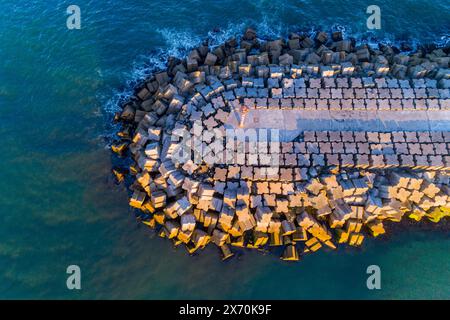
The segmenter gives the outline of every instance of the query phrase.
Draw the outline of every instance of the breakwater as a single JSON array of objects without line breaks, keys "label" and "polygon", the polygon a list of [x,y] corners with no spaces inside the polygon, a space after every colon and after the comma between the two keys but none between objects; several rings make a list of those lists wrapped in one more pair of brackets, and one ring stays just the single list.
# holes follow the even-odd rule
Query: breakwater
[{"label": "breakwater", "polygon": [[240,39],[231,39],[211,49],[206,43],[190,52],[185,59],[169,58],[167,70],[153,74],[139,87],[115,118],[122,123],[119,141],[111,147],[123,163],[114,169],[118,181],[127,181],[130,191],[130,205],[142,211],[141,221],[178,245],[184,244],[191,254],[212,242],[220,248],[225,259],[232,256],[232,246],[257,249],[269,246],[284,246],[283,260],[298,260],[302,254],[345,243],[359,247],[367,235],[378,236],[384,233],[383,221],[399,221],[405,217],[420,220],[424,218],[437,222],[449,214],[449,114],[450,60],[448,48],[402,53],[394,47],[381,44],[377,50],[342,37],[341,33],[318,32],[314,39],[302,34],[291,34],[288,39],[259,40],[254,30],[248,28]]}]

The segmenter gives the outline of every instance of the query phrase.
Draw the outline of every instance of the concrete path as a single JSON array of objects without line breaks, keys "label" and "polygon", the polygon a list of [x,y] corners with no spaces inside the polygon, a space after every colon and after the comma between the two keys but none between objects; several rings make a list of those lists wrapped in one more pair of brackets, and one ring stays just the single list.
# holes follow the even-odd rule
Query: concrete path
[{"label": "concrete path", "polygon": [[[243,129],[278,129],[283,141],[291,141],[303,131],[376,131],[381,132],[404,131],[450,131],[450,111],[359,111],[355,110],[349,111],[309,110],[284,110],[262,109],[251,109],[245,117],[244,125]],[[238,112],[232,112],[225,127],[228,128],[239,128],[240,116]]]}]

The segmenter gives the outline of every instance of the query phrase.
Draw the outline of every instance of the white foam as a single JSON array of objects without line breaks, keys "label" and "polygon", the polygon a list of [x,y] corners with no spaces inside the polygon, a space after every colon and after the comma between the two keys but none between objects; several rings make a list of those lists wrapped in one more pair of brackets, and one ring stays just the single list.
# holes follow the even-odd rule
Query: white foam
[{"label": "white foam", "polygon": [[[228,24],[226,28],[222,28],[214,31],[210,31],[205,35],[196,34],[191,30],[183,30],[167,28],[161,28],[156,30],[161,36],[165,43],[163,47],[155,48],[150,55],[141,55],[134,61],[132,70],[124,77],[127,79],[125,89],[121,90],[114,90],[110,96],[104,105],[104,112],[111,117],[115,113],[121,110],[120,104],[127,100],[133,93],[134,87],[138,84],[143,81],[156,71],[165,69],[168,58],[172,56],[181,59],[185,57],[189,50],[201,44],[203,40],[208,40],[208,44],[212,47],[220,45],[232,37],[239,39],[246,27],[254,27],[260,40],[273,39],[281,37],[287,37],[288,33],[297,31],[302,29],[300,27],[293,25],[288,26],[267,16],[258,21],[249,20]],[[402,41],[397,41],[394,35],[385,33],[381,39],[377,37],[375,33],[353,33],[351,27],[335,23],[330,26],[323,26],[321,30],[332,32],[335,31],[341,31],[344,39],[353,37],[357,40],[357,44],[365,43],[374,48],[377,48],[379,43],[399,46]],[[439,48],[450,44],[450,35],[445,34],[439,40],[434,42]],[[319,28],[314,26],[305,32],[311,37],[315,36]],[[415,51],[420,41],[416,39],[410,39],[407,41]],[[115,126],[112,131],[106,135],[112,137],[115,133],[117,128]]]}]

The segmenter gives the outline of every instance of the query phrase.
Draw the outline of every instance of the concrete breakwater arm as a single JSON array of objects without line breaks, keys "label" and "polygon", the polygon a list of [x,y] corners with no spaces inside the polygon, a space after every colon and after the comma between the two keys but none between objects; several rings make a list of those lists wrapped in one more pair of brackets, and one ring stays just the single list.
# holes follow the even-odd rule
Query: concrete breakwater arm
[{"label": "concrete breakwater arm", "polygon": [[[335,248],[341,243],[359,247],[367,235],[377,236],[384,233],[384,221],[400,221],[404,216],[418,221],[424,218],[437,222],[450,214],[449,182],[450,162],[450,94],[449,47],[428,52],[396,53],[395,48],[382,45],[377,49],[362,45],[355,47],[353,42],[342,38],[342,34],[319,32],[315,38],[293,34],[286,40],[260,41],[253,30],[248,29],[239,42],[233,38],[214,48],[204,45],[192,50],[184,60],[169,59],[167,70],[154,74],[141,85],[116,117],[122,124],[121,140],[112,147],[120,156],[115,160],[123,162],[123,168],[115,173],[128,172],[132,182],[128,186],[131,193],[130,205],[140,210],[143,222],[177,245],[184,244],[190,254],[212,242],[220,248],[224,258],[232,256],[231,246],[253,248],[284,246],[282,259],[297,260],[304,254],[324,247]],[[258,140],[260,130],[271,131],[275,140]],[[133,165],[124,168],[129,159]],[[245,108],[245,117],[239,112]]]}]

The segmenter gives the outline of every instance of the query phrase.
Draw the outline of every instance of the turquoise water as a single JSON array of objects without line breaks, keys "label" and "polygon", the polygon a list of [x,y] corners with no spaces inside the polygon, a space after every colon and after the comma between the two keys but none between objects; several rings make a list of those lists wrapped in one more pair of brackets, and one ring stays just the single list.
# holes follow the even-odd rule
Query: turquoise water
[{"label": "turquoise water", "polygon": [[[149,298],[234,298],[362,298],[450,298],[450,242],[448,222],[440,227],[429,225],[397,227],[384,238],[368,240],[361,249],[342,248],[335,252],[322,252],[306,257],[298,264],[280,263],[276,255],[266,256],[251,252],[223,264],[215,248],[211,247],[199,256],[189,257],[183,248],[173,249],[169,242],[154,236],[149,230],[136,222],[127,204],[127,194],[123,187],[115,185],[110,175],[111,159],[106,144],[113,131],[107,124],[121,94],[126,94],[134,81],[153,68],[162,67],[160,57],[183,54],[184,50],[209,37],[215,44],[250,25],[256,27],[262,36],[280,36],[292,30],[316,28],[344,28],[346,33],[363,37],[375,36],[386,41],[409,39],[414,42],[435,40],[446,42],[450,33],[450,2],[433,0],[409,1],[377,1],[382,13],[382,30],[370,35],[365,31],[366,8],[373,1],[252,1],[236,0],[214,1],[121,1],[2,1],[0,5],[0,151],[2,158],[0,174],[0,298]],[[382,272],[382,290],[369,292],[366,287],[366,267],[372,264],[380,265]],[[72,264],[80,265],[82,272],[82,291],[71,291],[66,288],[66,267]],[[81,7],[82,30],[66,29],[66,8],[71,3]]]}]

